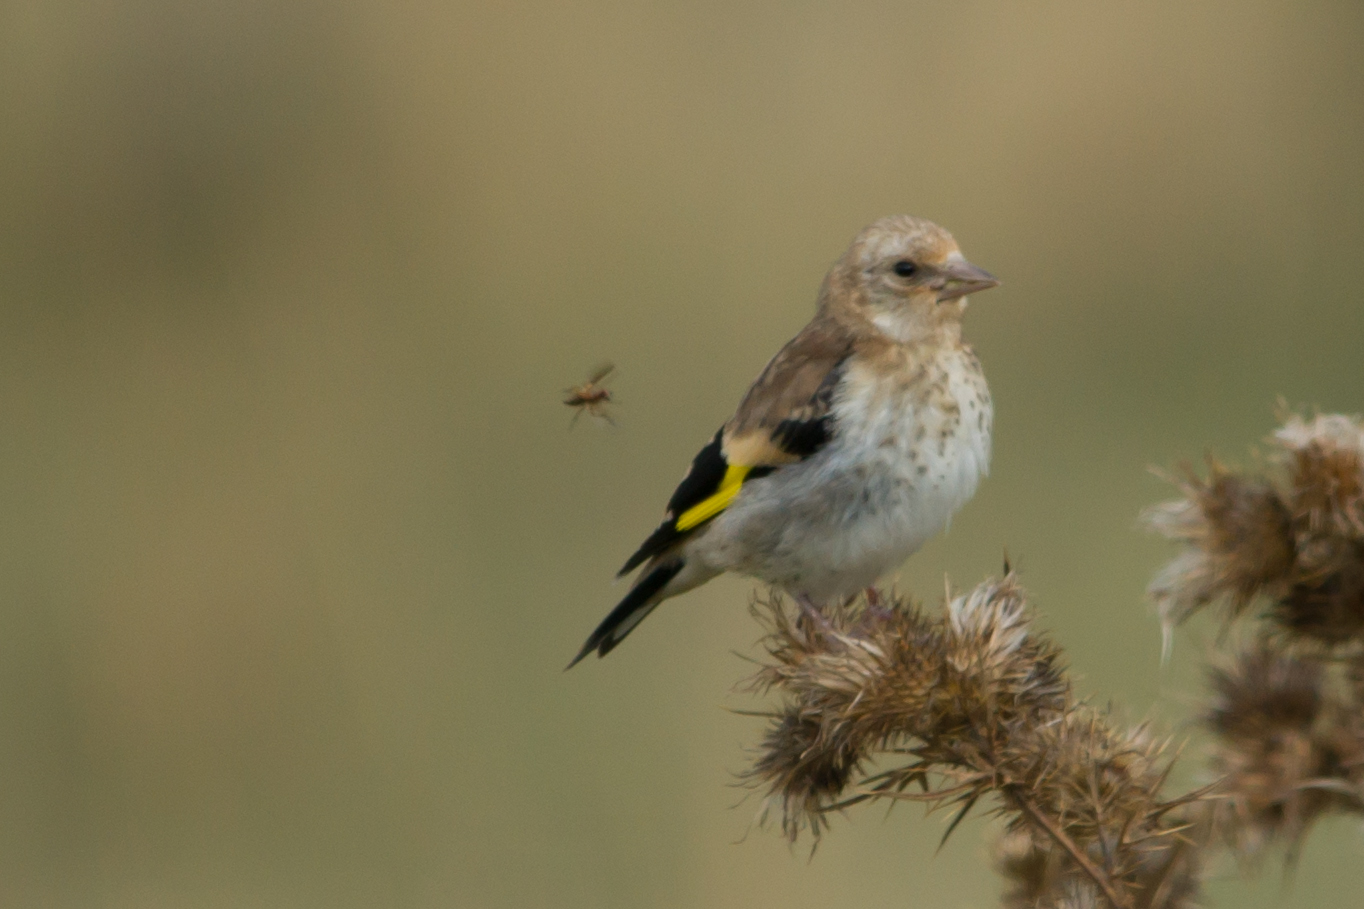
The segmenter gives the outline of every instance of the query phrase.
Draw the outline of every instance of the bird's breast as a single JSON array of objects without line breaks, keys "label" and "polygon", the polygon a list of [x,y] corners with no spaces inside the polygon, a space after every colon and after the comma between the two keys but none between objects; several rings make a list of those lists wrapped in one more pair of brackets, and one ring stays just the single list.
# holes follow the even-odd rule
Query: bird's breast
[{"label": "bird's breast", "polygon": [[989,471],[993,408],[978,362],[970,351],[962,347],[926,361],[910,358],[896,369],[869,363],[851,369],[835,406],[838,449],[829,467],[867,480],[866,511],[885,513],[932,534],[945,525],[952,514],[973,495],[981,477]]}]

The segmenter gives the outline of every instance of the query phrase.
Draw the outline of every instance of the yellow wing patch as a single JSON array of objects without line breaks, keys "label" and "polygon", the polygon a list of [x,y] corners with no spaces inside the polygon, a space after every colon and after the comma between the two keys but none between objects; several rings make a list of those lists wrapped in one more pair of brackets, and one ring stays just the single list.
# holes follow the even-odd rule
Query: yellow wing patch
[{"label": "yellow wing patch", "polygon": [[738,493],[747,474],[752,470],[752,466],[729,464],[719,487],[715,493],[685,511],[675,522],[675,529],[680,532],[688,530],[706,521],[722,512],[731,502]]}]

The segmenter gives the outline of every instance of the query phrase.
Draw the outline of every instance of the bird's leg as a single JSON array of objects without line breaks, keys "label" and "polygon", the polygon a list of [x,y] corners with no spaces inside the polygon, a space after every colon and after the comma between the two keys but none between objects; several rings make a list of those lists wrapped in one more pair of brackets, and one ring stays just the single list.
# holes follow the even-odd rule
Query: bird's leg
[{"label": "bird's leg", "polygon": [[801,609],[801,618],[811,627],[819,630],[824,633],[829,633],[833,631],[832,626],[822,612],[819,606],[805,593],[794,593],[793,597]]},{"label": "bird's leg", "polygon": [[893,615],[893,607],[887,604],[878,588],[870,586],[864,589],[864,595],[867,605],[864,615],[879,621],[885,621]]}]

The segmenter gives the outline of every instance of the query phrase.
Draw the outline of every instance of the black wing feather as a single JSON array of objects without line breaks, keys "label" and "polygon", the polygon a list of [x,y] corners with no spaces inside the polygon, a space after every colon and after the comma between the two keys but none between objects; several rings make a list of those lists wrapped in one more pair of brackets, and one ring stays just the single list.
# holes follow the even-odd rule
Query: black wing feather
[{"label": "black wing feather", "polygon": [[[627,561],[617,576],[624,576],[651,558],[661,553],[695,531],[696,526],[680,532],[676,527],[676,519],[690,509],[718,491],[729,465],[723,453],[723,426],[695,457],[690,469],[669,500],[666,518]],[[783,420],[773,429],[772,442],[784,452],[803,460],[811,456],[829,442],[833,432],[832,402],[834,390],[842,376],[846,356],[827,375],[811,398],[807,410],[808,418]],[[745,476],[744,482],[766,476],[777,470],[778,466],[756,466]]]},{"label": "black wing feather", "polygon": [[676,518],[688,509],[709,497],[718,489],[728,466],[722,450],[723,427],[695,457],[690,469],[669,500],[666,518],[627,561],[616,577],[628,574],[648,559],[660,553],[686,534],[677,530],[675,526]]},{"label": "black wing feather", "polygon": [[570,669],[594,650],[603,657],[620,642],[657,604],[651,601],[684,566],[682,560],[672,560],[659,565],[641,579],[591,634],[579,652],[566,668]]},{"label": "black wing feather", "polygon": [[832,429],[832,417],[827,414],[818,418],[807,420],[785,420],[779,423],[772,436],[773,440],[782,450],[803,460],[813,454],[829,442]]},{"label": "black wing feather", "polygon": [[723,453],[723,428],[721,428],[707,445],[700,450],[693,460],[691,467],[670,498],[667,507],[669,515],[675,517],[712,495],[718,488],[728,468],[728,463]]}]

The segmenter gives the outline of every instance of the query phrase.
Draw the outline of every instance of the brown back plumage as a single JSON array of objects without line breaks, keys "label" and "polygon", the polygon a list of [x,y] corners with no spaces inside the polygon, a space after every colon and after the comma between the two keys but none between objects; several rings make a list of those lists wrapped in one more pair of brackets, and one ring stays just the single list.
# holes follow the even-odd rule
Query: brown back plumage
[{"label": "brown back plumage", "polygon": [[829,407],[826,384],[840,362],[852,352],[853,338],[841,331],[827,318],[817,317],[781,349],[768,363],[743,398],[726,428],[726,436],[737,438],[761,429],[771,430],[788,419],[804,422],[822,417]]}]

